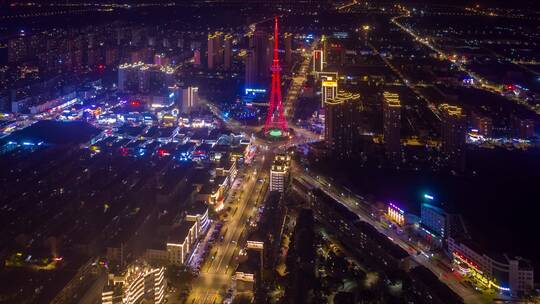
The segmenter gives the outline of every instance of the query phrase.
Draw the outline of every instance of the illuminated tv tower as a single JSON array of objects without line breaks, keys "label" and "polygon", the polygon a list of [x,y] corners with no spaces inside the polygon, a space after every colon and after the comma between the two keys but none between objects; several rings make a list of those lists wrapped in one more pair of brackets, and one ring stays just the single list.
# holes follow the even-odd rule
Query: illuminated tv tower
[{"label": "illuminated tv tower", "polygon": [[269,103],[269,107],[264,128],[264,132],[273,129],[278,129],[284,132],[287,130],[287,123],[283,112],[283,108],[281,90],[281,81],[280,74],[281,68],[279,63],[278,52],[278,18],[276,15],[275,19],[274,32],[274,43],[273,62],[271,67],[272,75],[271,90]]}]

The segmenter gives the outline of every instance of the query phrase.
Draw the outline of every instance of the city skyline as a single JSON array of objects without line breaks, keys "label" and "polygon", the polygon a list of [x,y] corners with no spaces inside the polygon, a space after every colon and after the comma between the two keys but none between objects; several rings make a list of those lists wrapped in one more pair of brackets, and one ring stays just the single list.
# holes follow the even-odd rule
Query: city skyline
[{"label": "city skyline", "polygon": [[540,249],[534,246],[535,199],[540,193],[535,181],[540,180],[540,13],[534,1],[503,2],[402,1],[398,3],[354,1],[235,1],[73,1],[0,1],[0,168],[0,230],[2,234],[0,303],[131,303],[417,303],[436,304],[540,303]]}]

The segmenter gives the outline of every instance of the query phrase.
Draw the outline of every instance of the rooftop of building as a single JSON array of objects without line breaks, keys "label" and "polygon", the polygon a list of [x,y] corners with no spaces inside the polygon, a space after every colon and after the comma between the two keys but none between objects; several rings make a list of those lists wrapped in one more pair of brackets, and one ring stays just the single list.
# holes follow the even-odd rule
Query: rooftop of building
[{"label": "rooftop of building", "polygon": [[194,201],[186,210],[188,215],[198,215],[206,213],[208,209],[207,205],[202,201]]},{"label": "rooftop of building", "polygon": [[147,244],[146,248],[148,249],[157,250],[166,250],[166,238],[162,236],[158,236],[154,235],[153,236],[149,241]]},{"label": "rooftop of building", "polygon": [[386,104],[391,107],[401,107],[401,103],[399,97],[400,96],[396,93],[389,92],[385,91],[383,94],[384,99]]},{"label": "rooftop of building", "polygon": [[222,168],[229,169],[235,162],[230,156],[230,154],[226,152],[225,152],[223,153],[222,153],[221,157],[216,165],[216,168]]},{"label": "rooftop of building", "polygon": [[447,104],[446,103],[444,104],[439,105],[439,110],[440,110],[447,114],[451,116],[460,116],[464,113],[462,113],[462,108],[458,106]]},{"label": "rooftop of building", "polygon": [[217,190],[218,187],[212,182],[208,182],[204,184],[203,184],[198,193],[202,195],[209,195],[214,194]]},{"label": "rooftop of building", "polygon": [[229,178],[226,176],[216,176],[213,180],[214,184],[217,186],[223,185],[227,180]]},{"label": "rooftop of building", "polygon": [[280,162],[275,162],[272,164],[271,171],[274,172],[285,172],[288,170],[289,166],[289,164],[288,163]]},{"label": "rooftop of building", "polygon": [[260,267],[260,254],[258,251],[252,250],[248,250],[247,249],[246,254],[247,259],[239,264],[238,269],[237,267],[237,272],[241,272],[251,274],[256,274],[258,271]]},{"label": "rooftop of building", "polygon": [[341,104],[347,101],[356,101],[360,99],[361,95],[358,93],[354,93],[346,91],[340,90],[337,94],[335,98],[330,98],[325,101],[325,104],[334,105]]},{"label": "rooftop of building", "polygon": [[193,185],[203,185],[207,183],[210,178],[210,175],[208,171],[203,169],[194,169],[188,178],[190,183]]},{"label": "rooftop of building", "polygon": [[436,206],[432,204],[427,203],[423,203],[422,206],[424,208],[426,208],[434,210],[439,213],[443,214],[447,212],[446,211],[440,207]]},{"label": "rooftop of building", "polygon": [[182,244],[185,240],[194,224],[193,222],[184,221],[179,224],[179,225],[172,227],[168,235],[167,240],[168,243],[178,244]]},{"label": "rooftop of building", "polygon": [[529,260],[518,257],[511,258],[507,254],[498,252],[488,252],[478,244],[472,240],[468,238],[459,238],[454,240],[464,245],[478,254],[485,255],[495,262],[506,265],[510,263],[513,260],[517,260],[520,269],[534,269],[531,263]]},{"label": "rooftop of building", "polygon": [[387,237],[376,230],[373,226],[366,222],[362,221],[357,221],[353,224],[364,233],[366,234],[369,239],[378,243],[378,245],[382,247],[384,251],[397,260],[401,260],[409,256],[408,252],[404,250],[400,247],[392,242]]},{"label": "rooftop of building", "polygon": [[289,168],[291,159],[290,155],[286,154],[276,154],[273,160],[272,165],[272,171],[280,171],[284,172],[285,171]]}]

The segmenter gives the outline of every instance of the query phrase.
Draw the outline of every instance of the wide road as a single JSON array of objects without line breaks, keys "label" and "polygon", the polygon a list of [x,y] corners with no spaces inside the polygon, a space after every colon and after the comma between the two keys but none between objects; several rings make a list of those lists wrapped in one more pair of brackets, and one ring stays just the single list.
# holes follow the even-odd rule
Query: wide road
[{"label": "wide road", "polygon": [[[318,140],[318,135],[304,129],[298,128],[289,120],[289,126],[294,129],[297,136],[285,143],[274,143],[270,144],[258,138],[254,142],[259,148],[259,152],[251,165],[247,165],[243,172],[239,172],[239,175],[246,174],[238,189],[230,188],[225,207],[231,206],[231,213],[222,228],[223,240],[217,242],[211,249],[207,259],[202,265],[200,274],[193,284],[193,287],[185,303],[222,303],[227,292],[231,286],[233,274],[238,264],[236,260],[239,250],[238,244],[242,242],[247,235],[248,221],[255,214],[257,207],[263,200],[268,187],[269,177],[269,171],[274,152],[283,152],[284,147],[303,143],[307,141]],[[291,85],[284,99],[284,114],[290,120],[294,112],[293,108],[301,93],[301,89],[307,78],[309,68],[311,49],[306,54]],[[256,133],[261,127],[245,126],[232,119],[222,120],[226,126],[237,132],[244,132],[248,134]],[[207,103],[211,111],[219,117],[223,117],[221,111],[211,103]],[[234,197],[235,193],[239,195],[238,199]],[[260,149],[264,146],[269,149]],[[262,184],[257,180],[263,180]]]},{"label": "wide road", "polygon": [[288,122],[288,126],[293,129],[298,140],[303,139],[306,141],[312,141],[319,140],[319,135],[313,132],[296,126],[294,119],[294,108],[298,100],[302,93],[302,88],[306,81],[308,75],[311,71],[310,70],[311,55],[319,43],[319,40],[314,40],[310,47],[303,55],[303,60],[300,65],[294,76],[293,76],[291,84],[283,100],[283,107],[284,115]]},{"label": "wide road", "polygon": [[[493,83],[469,69],[466,64],[462,64],[459,60],[452,62],[460,71],[466,73],[471,78],[475,80],[474,85],[475,88],[500,95],[511,101],[524,106],[532,111],[539,113],[540,110],[526,101],[520,98],[509,95],[503,95],[501,89],[504,85],[496,83]],[[410,17],[411,15],[410,11],[403,8],[403,14],[390,19],[390,21],[405,33],[409,35],[414,41],[427,47],[438,54],[440,57],[450,61],[453,54],[448,54],[445,52],[433,42],[430,41],[432,37],[423,37],[421,36],[411,28],[406,26],[399,21],[401,19]],[[515,64],[519,67],[523,67],[520,64]],[[497,58],[497,55],[493,56]]]},{"label": "wide road", "polygon": [[[271,158],[268,151],[263,151],[255,157],[253,164],[245,169],[245,176],[238,190],[234,188],[230,190],[226,201],[232,201],[230,214],[222,229],[224,233],[223,240],[217,241],[211,249],[207,259],[201,268],[200,275],[195,281],[191,292],[186,303],[222,303],[224,299],[227,289],[231,287],[232,277],[237,266],[236,258],[239,250],[238,244],[244,240],[247,234],[249,218],[254,217],[258,205],[263,201],[268,185],[268,177]],[[233,198],[234,192],[238,195],[237,199]],[[258,182],[259,179],[264,180],[264,182]]]},{"label": "wide road", "polygon": [[403,239],[392,230],[384,227],[365,210],[361,207],[364,203],[359,201],[355,196],[349,195],[341,195],[342,192],[333,185],[329,184],[325,179],[314,177],[300,169],[293,170],[295,176],[300,176],[306,181],[312,185],[319,188],[353,212],[358,215],[360,219],[370,224],[380,232],[385,235],[393,242],[409,253],[412,260],[430,270],[444,283],[461,297],[464,299],[465,303],[486,303],[486,298],[462,284],[459,279],[436,264],[435,261],[421,254],[416,254],[417,250],[415,245]]}]

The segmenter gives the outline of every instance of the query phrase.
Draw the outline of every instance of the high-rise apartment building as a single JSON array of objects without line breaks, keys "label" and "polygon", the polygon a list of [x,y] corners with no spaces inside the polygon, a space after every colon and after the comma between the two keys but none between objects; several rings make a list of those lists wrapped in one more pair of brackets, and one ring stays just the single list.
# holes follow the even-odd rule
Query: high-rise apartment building
[{"label": "high-rise apartment building", "polygon": [[294,36],[290,33],[285,33],[284,36],[285,59],[285,63],[287,64],[291,64],[292,62],[292,36]]},{"label": "high-rise apartment building", "polygon": [[195,67],[200,67],[201,65],[201,56],[199,48],[194,50],[193,63]]},{"label": "high-rise apartment building", "polygon": [[387,92],[383,92],[383,124],[384,144],[386,153],[389,158],[394,159],[400,158],[401,152],[400,136],[401,120],[401,104],[398,94]]},{"label": "high-rise apartment building", "polygon": [[223,66],[225,70],[229,70],[231,68],[232,62],[232,35],[228,34],[224,36],[224,52],[223,50],[224,59]]},{"label": "high-rise apartment building", "polygon": [[215,58],[216,48],[215,41],[216,43],[215,35],[213,32],[212,34],[208,34],[207,45],[207,66],[210,70],[215,68],[215,63],[216,65]]},{"label": "high-rise apartment building", "polygon": [[473,116],[473,127],[477,130],[479,134],[485,137],[490,137],[492,136],[493,126],[493,122],[491,118],[489,117],[480,115],[475,113]]},{"label": "high-rise apartment building", "polygon": [[321,76],[321,106],[324,107],[325,102],[329,99],[333,99],[336,97],[338,90],[338,72],[331,74],[326,73],[325,75]]},{"label": "high-rise apartment building", "polygon": [[222,32],[218,32],[216,31],[213,37],[214,41],[213,45],[214,47],[214,54],[213,52],[214,60],[213,58],[214,63],[214,67],[220,67],[223,63],[223,34]]},{"label": "high-rise apartment building", "polygon": [[291,160],[290,155],[286,154],[279,154],[274,157],[270,172],[270,191],[284,192],[286,188],[289,179],[290,171],[290,164]]},{"label": "high-rise apartment building", "polygon": [[8,45],[8,62],[13,63],[14,63],[21,60],[25,58],[27,54],[27,47],[25,37],[20,37],[9,40]]},{"label": "high-rise apartment building", "polygon": [[351,158],[354,152],[358,149],[359,133],[358,119],[360,112],[360,94],[341,91],[332,99],[328,99],[325,103],[325,140],[333,152],[336,157],[343,159]]},{"label": "high-rise apartment building", "polygon": [[223,64],[223,45],[222,47],[223,33],[221,32],[216,32],[208,34],[207,49],[207,59],[208,69],[214,69]]},{"label": "high-rise apartment building", "polygon": [[516,138],[523,139],[528,139],[533,137],[534,135],[534,126],[535,124],[533,119],[529,119],[520,117],[513,115],[511,118],[513,136]]},{"label": "high-rise apartment building", "polygon": [[460,171],[465,170],[466,126],[465,115],[460,107],[447,104],[443,104],[438,107],[441,114],[441,150],[445,155],[448,160],[451,167]]},{"label": "high-rise apartment building", "polygon": [[313,71],[314,73],[321,72],[324,70],[324,52],[321,50],[313,50],[312,57],[312,63]]},{"label": "high-rise apartment building", "polygon": [[261,30],[257,29],[252,35],[250,39],[250,45],[246,59],[246,71],[245,88],[264,88],[268,86],[271,73],[270,72],[270,68],[272,56],[271,45],[267,33]]}]

